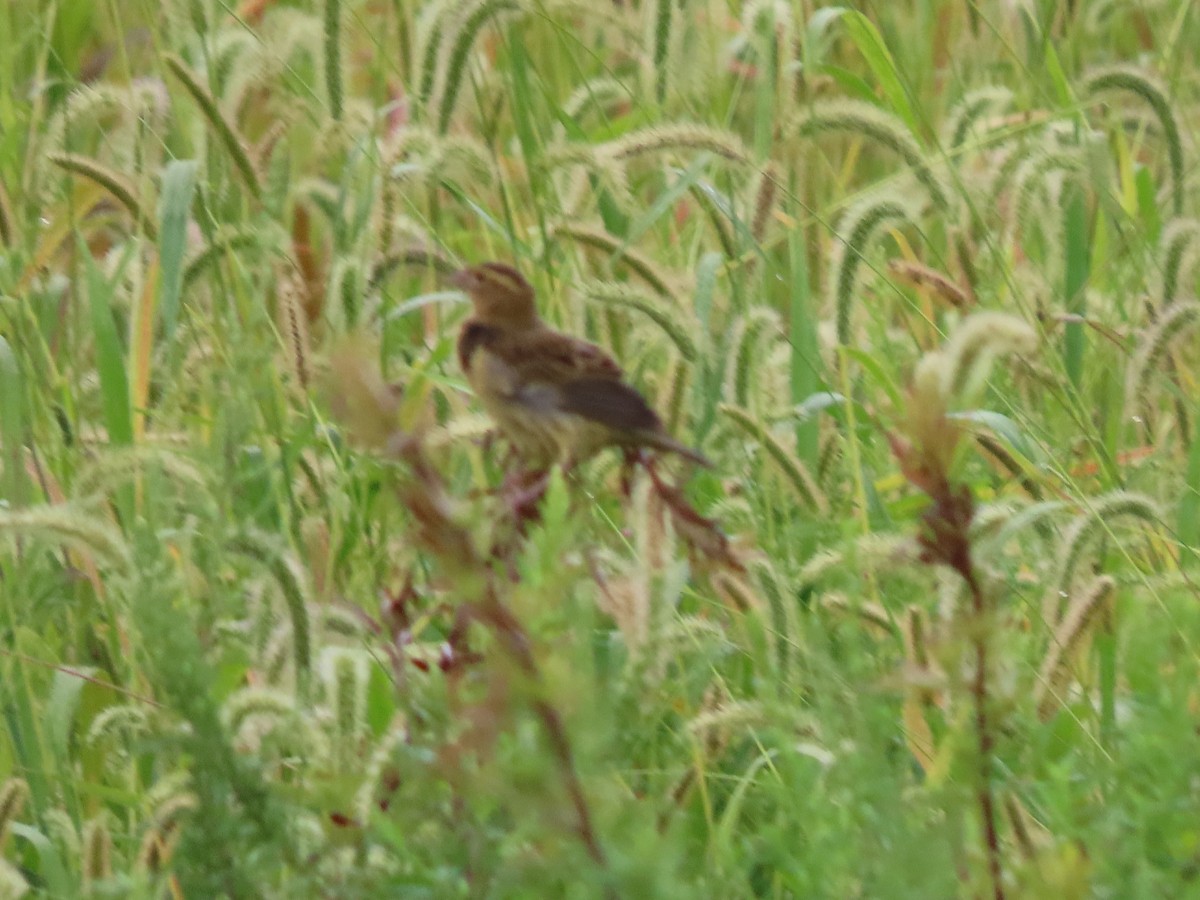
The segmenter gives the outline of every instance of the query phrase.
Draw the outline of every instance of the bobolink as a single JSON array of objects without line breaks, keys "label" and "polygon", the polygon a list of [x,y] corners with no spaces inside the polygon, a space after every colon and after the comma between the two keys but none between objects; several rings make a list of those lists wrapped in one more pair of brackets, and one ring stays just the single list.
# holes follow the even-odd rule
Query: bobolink
[{"label": "bobolink", "polygon": [[538,315],[532,287],[515,268],[494,261],[460,270],[449,281],[469,295],[475,309],[460,330],[457,347],[460,364],[478,398],[522,460],[534,469],[545,469],[559,461],[569,468],[610,445],[632,450],[643,448],[672,452],[704,466],[710,465],[704,457],[668,436],[658,415],[635,389],[624,382],[620,365],[601,347],[549,328]]}]

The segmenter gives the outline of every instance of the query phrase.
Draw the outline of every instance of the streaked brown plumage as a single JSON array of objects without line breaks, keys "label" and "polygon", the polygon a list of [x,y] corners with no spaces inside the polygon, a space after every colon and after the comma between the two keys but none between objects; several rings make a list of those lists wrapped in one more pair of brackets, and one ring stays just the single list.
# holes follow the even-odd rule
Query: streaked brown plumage
[{"label": "streaked brown plumage", "polygon": [[477,397],[522,459],[533,468],[546,468],[558,461],[570,465],[583,461],[605,447],[647,448],[676,453],[701,465],[710,465],[704,457],[667,435],[659,417],[639,393],[623,381],[622,369],[606,351],[596,345],[551,329],[538,316],[532,287],[514,267],[494,262],[466,268],[451,276],[451,283],[469,294],[475,313],[462,326],[458,341],[458,359]]}]

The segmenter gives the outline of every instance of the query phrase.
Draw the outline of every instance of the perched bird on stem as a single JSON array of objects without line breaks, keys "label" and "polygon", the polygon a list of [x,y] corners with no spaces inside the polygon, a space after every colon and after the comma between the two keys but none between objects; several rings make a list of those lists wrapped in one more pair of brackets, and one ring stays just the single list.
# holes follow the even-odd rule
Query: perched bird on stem
[{"label": "perched bird on stem", "polygon": [[700,454],[668,436],[659,417],[642,396],[623,380],[622,369],[603,348],[548,327],[538,315],[532,286],[513,266],[490,262],[460,270],[449,278],[452,284],[470,295],[474,312],[462,326],[457,345],[459,361],[477,397],[525,464],[535,470],[547,469],[559,461],[568,469],[608,446],[622,447],[631,454],[642,449],[672,452],[704,467],[711,464]]}]

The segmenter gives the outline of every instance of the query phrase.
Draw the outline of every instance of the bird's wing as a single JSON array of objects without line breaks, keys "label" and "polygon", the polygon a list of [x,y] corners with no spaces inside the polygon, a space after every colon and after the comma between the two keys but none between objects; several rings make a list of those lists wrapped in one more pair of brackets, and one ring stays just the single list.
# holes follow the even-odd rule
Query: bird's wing
[{"label": "bird's wing", "polygon": [[558,384],[577,378],[603,378],[618,380],[622,377],[622,370],[612,357],[598,346],[546,328],[516,331],[473,320],[465,322],[460,332],[457,348],[460,364],[465,372],[470,372],[477,351],[486,350],[492,365],[499,364],[511,371],[514,379],[519,382],[539,382]]},{"label": "bird's wing", "polygon": [[530,402],[536,405],[548,405],[620,431],[658,430],[662,426],[659,418],[640,393],[623,381],[621,366],[604,350],[594,344],[548,329],[527,336],[521,343],[522,354],[514,362]]},{"label": "bird's wing", "polygon": [[637,432],[648,431],[657,433],[662,427],[660,418],[637,390],[622,381],[604,378],[584,377],[571,380],[561,386],[559,407],[563,410],[593,421],[618,431]]},{"label": "bird's wing", "polygon": [[579,378],[592,378],[618,380],[622,377],[622,370],[613,358],[601,348],[589,342],[546,328],[536,330],[507,334],[502,339],[493,343],[489,349],[515,370],[523,382],[544,382],[557,385]]},{"label": "bird's wing", "polygon": [[504,384],[525,405],[545,410],[553,409],[574,414],[614,429],[624,431],[658,430],[662,427],[659,417],[637,390],[622,381],[622,369],[608,353],[594,344],[548,329],[531,332],[491,333],[477,345],[488,354],[484,362],[489,372],[492,385]]}]

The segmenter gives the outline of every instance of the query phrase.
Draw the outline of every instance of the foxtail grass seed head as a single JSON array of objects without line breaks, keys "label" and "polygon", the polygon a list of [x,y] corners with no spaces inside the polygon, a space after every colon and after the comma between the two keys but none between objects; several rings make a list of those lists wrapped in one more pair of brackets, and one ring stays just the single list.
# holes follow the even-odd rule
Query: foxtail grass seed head
[{"label": "foxtail grass seed head", "polygon": [[1083,93],[1092,96],[1108,91],[1119,90],[1133,93],[1148,104],[1160,124],[1167,147],[1171,185],[1172,211],[1177,216],[1182,214],[1185,200],[1185,171],[1184,150],[1175,110],[1162,85],[1144,71],[1134,67],[1121,65],[1099,68],[1086,75],[1083,84]]},{"label": "foxtail grass seed head", "polygon": [[262,197],[262,189],[260,177],[247,151],[245,142],[234,126],[221,111],[215,99],[189,66],[178,56],[169,53],[165,58],[166,64],[195,102],[210,125],[215,130],[220,144],[224,147],[241,179],[243,184],[256,200]]},{"label": "foxtail grass seed head", "polygon": [[906,610],[902,626],[905,648],[910,664],[921,670],[925,670],[929,668],[931,661],[931,656],[928,644],[929,630],[929,623],[927,614],[924,609],[911,604]]},{"label": "foxtail grass seed head", "polygon": [[142,203],[134,184],[123,175],[93,159],[78,154],[56,153],[50,155],[50,161],[66,171],[85,177],[99,185],[116,199],[120,205],[123,206],[151,242],[157,239],[157,233],[155,222],[148,210],[148,205]]},{"label": "foxtail grass seed head", "polygon": [[1043,605],[1043,616],[1048,626],[1055,629],[1061,620],[1061,607],[1074,588],[1075,576],[1085,555],[1106,534],[1110,533],[1115,520],[1129,518],[1142,522],[1148,528],[1155,528],[1162,520],[1162,513],[1157,503],[1146,495],[1128,491],[1115,491],[1091,501],[1087,510],[1076,517],[1064,532],[1056,557],[1059,563]]},{"label": "foxtail grass seed head", "polygon": [[84,511],[73,504],[57,504],[48,506],[39,506],[18,510],[0,510],[0,536],[37,538],[94,554],[106,564],[124,569],[130,565],[132,557],[124,536],[104,518]]},{"label": "foxtail grass seed head", "polygon": [[726,259],[735,259],[739,255],[738,243],[735,237],[733,224],[736,218],[733,205],[727,197],[710,184],[699,183],[689,186],[689,193],[702,209],[714,232],[722,253]]},{"label": "foxtail grass seed head", "polygon": [[297,676],[303,683],[311,667],[311,654],[310,624],[308,611],[309,593],[308,579],[302,566],[292,553],[279,546],[265,534],[247,531],[230,542],[229,550],[255,560],[266,567],[276,582],[285,601],[290,621],[291,642]]},{"label": "foxtail grass seed head", "polygon": [[1195,284],[1196,265],[1200,260],[1200,220],[1189,218],[1175,218],[1166,224],[1160,236],[1158,265],[1161,284],[1159,306],[1168,307],[1181,295],[1192,295]]},{"label": "foxtail grass seed head", "polygon": [[0,859],[0,897],[4,900],[18,900],[28,893],[30,886],[19,870],[6,859]]},{"label": "foxtail grass seed head", "polygon": [[745,409],[728,404],[722,404],[719,409],[744,432],[758,442],[769,458],[778,468],[798,499],[815,512],[824,515],[829,511],[828,501],[815,480],[799,458],[776,437],[768,427]]},{"label": "foxtail grass seed head", "polygon": [[880,604],[869,601],[853,602],[842,592],[829,592],[820,595],[817,602],[820,607],[835,613],[845,618],[855,617],[865,624],[878,631],[890,634],[896,632],[896,625],[888,611]]},{"label": "foxtail grass seed head", "polygon": [[680,429],[686,413],[687,399],[692,383],[692,367],[684,358],[681,353],[674,353],[659,392],[659,408],[663,410],[663,418],[666,429],[673,433]]},{"label": "foxtail grass seed head", "polygon": [[443,39],[450,7],[454,5],[455,0],[434,0],[423,5],[417,21],[417,32],[419,45],[422,49],[418,55],[419,61],[419,69],[413,81],[417,84],[416,95],[418,113],[428,118],[430,104],[439,72]]},{"label": "foxtail grass seed head", "polygon": [[790,44],[794,36],[794,17],[791,6],[780,0],[751,0],[744,5],[741,14],[741,23],[743,31],[751,41],[755,43],[760,54],[767,56],[776,51],[776,43],[786,47]]},{"label": "foxtail grass seed head", "polygon": [[757,725],[763,725],[770,719],[763,706],[759,702],[728,700],[718,706],[705,710],[693,718],[687,725],[688,731],[702,739],[707,743],[714,742],[719,746],[726,744],[733,733],[743,732]]},{"label": "foxtail grass seed head", "polygon": [[311,352],[308,324],[301,301],[302,286],[297,279],[286,274],[280,276],[277,293],[277,313],[280,331],[283,337],[289,368],[301,390],[307,391],[311,382],[310,369]]},{"label": "foxtail grass seed head", "polygon": [[59,852],[69,859],[78,859],[82,853],[82,847],[78,830],[75,821],[67,811],[59,807],[55,807],[45,810],[42,815],[43,830]]},{"label": "foxtail grass seed head", "polygon": [[918,182],[925,188],[933,204],[940,209],[948,209],[950,205],[948,190],[932,169],[920,145],[901,119],[865,101],[851,100],[837,100],[817,103],[795,123],[796,133],[802,137],[818,136],[824,133],[846,133],[862,136],[894,152],[908,164]]},{"label": "foxtail grass seed head", "polygon": [[655,83],[655,98],[661,106],[667,97],[669,83],[668,78],[671,69],[670,60],[673,26],[675,19],[674,11],[676,4],[673,0],[653,0],[644,7],[652,13],[652,67]]},{"label": "foxtail grass seed head", "polygon": [[988,86],[970,91],[949,111],[941,130],[943,144],[947,149],[956,150],[968,142],[968,138],[973,136],[982,137],[979,132],[984,130],[984,117],[995,115],[1009,109],[1014,98],[1010,89],[1000,86]]},{"label": "foxtail grass seed head", "polygon": [[852,327],[852,304],[859,294],[859,273],[869,248],[885,229],[901,225],[912,224],[914,220],[910,204],[899,196],[868,197],[851,207],[840,220],[834,246],[834,259],[831,265],[830,288],[831,299],[835,310],[837,340],[840,345],[850,344]]},{"label": "foxtail grass seed head", "polygon": [[675,299],[675,294],[670,283],[670,276],[646,256],[627,246],[623,240],[612,235],[602,228],[567,222],[555,226],[551,233],[552,237],[569,239],[583,245],[606,253],[628,268],[660,296]]},{"label": "foxtail grass seed head", "polygon": [[0,789],[0,851],[4,848],[8,838],[11,825],[20,815],[29,796],[29,785],[22,779],[13,777],[7,780]]},{"label": "foxtail grass seed head", "polygon": [[359,821],[367,821],[376,810],[386,812],[391,801],[391,796],[401,784],[402,776],[397,758],[398,752],[412,736],[405,717],[398,716],[375,744],[366,767],[366,773],[355,799],[356,815]]},{"label": "foxtail grass seed head", "polygon": [[324,0],[325,73],[326,88],[331,116],[336,121],[342,117],[343,107],[343,90],[341,66],[341,0]]},{"label": "foxtail grass seed head", "polygon": [[1025,158],[1013,173],[1013,187],[1015,200],[1012,204],[1006,228],[1009,242],[1016,242],[1023,231],[1036,228],[1046,243],[1046,259],[1057,265],[1064,259],[1064,238],[1060,212],[1063,181],[1070,179],[1080,181],[1085,173],[1085,158],[1076,148],[1059,149],[1044,148]]},{"label": "foxtail grass seed head", "polygon": [[1037,684],[1034,691],[1034,703],[1041,720],[1049,719],[1061,703],[1070,677],[1069,660],[1086,637],[1096,629],[1101,618],[1108,613],[1117,584],[1112,577],[1106,575],[1098,578],[1084,591],[1071,599],[1061,620],[1051,636],[1050,646],[1039,670]]},{"label": "foxtail grass seed head", "polygon": [[1138,336],[1137,344],[1127,370],[1125,389],[1126,417],[1131,419],[1138,415],[1148,403],[1150,381],[1157,374],[1161,374],[1162,360],[1170,347],[1178,338],[1193,331],[1200,322],[1200,301],[1192,300],[1173,302],[1150,327]]},{"label": "foxtail grass seed head", "polygon": [[3,180],[0,180],[0,246],[7,248],[14,246],[16,238],[16,221],[11,199]]},{"label": "foxtail grass seed head", "polygon": [[266,716],[280,720],[289,720],[298,713],[295,695],[282,689],[266,687],[255,687],[240,690],[231,695],[221,707],[221,719],[232,734],[236,734],[240,729],[242,722],[250,716]]},{"label": "foxtail grass seed head", "polygon": [[667,152],[707,152],[738,165],[752,165],[751,155],[739,137],[732,132],[691,123],[670,123],[637,130],[602,146],[601,151],[619,160],[627,160],[649,155]]},{"label": "foxtail grass seed head", "polygon": [[156,823],[145,831],[138,852],[136,863],[141,870],[156,874],[167,866],[179,842],[181,835],[180,823],[174,819],[161,824]]},{"label": "foxtail grass seed head", "polygon": [[584,82],[574,90],[563,104],[563,112],[572,119],[580,120],[591,110],[603,114],[612,106],[624,103],[631,103],[635,98],[630,91],[629,86],[614,78],[608,77],[599,77]]},{"label": "foxtail grass seed head", "polygon": [[627,653],[634,659],[640,656],[647,642],[649,631],[648,625],[650,608],[649,585],[644,577],[630,573],[607,580],[597,599],[597,607],[615,623]]},{"label": "foxtail grass seed head", "polygon": [[753,209],[750,227],[750,232],[755,241],[761,244],[765,237],[778,196],[780,173],[774,163],[768,162],[759,173],[757,187],[754,193]]},{"label": "foxtail grass seed head", "polygon": [[211,241],[189,255],[184,267],[183,284],[185,292],[200,283],[216,264],[233,258],[244,251],[254,249],[269,252],[283,247],[285,236],[282,230],[256,224],[252,226],[229,226],[218,229]]},{"label": "foxtail grass seed head", "polygon": [[493,20],[504,14],[520,12],[523,8],[519,0],[466,0],[447,9],[444,15],[447,26],[442,32],[437,59],[441,62],[435,82],[431,105],[435,115],[438,132],[443,134],[447,132],[457,104],[472,50],[481,30]]},{"label": "foxtail grass seed head", "polygon": [[127,741],[141,736],[149,732],[151,725],[151,713],[141,704],[117,704],[104,709],[93,719],[86,736],[86,742],[91,745],[96,745],[106,741]]},{"label": "foxtail grass seed head", "polygon": [[642,314],[652,321],[673,344],[684,359],[693,364],[699,360],[700,350],[692,336],[699,331],[674,304],[618,282],[586,282],[578,288],[587,300],[610,306],[630,309]]},{"label": "foxtail grass seed head", "polygon": [[735,348],[733,365],[727,372],[727,382],[724,393],[734,404],[743,407],[748,406],[751,392],[752,375],[760,371],[762,362],[767,356],[762,345],[771,338],[783,333],[777,312],[762,306],[752,308],[748,313],[738,319],[734,327],[731,345]]},{"label": "foxtail grass seed head", "polygon": [[895,279],[923,289],[946,306],[957,309],[963,309],[969,305],[968,293],[943,272],[918,262],[901,259],[895,259],[888,263],[888,274]]},{"label": "foxtail grass seed head", "polygon": [[83,852],[81,867],[85,885],[108,879],[113,875],[112,860],[113,843],[107,815],[102,814],[85,823],[82,836]]},{"label": "foxtail grass seed head", "polygon": [[358,741],[366,729],[366,699],[370,668],[370,660],[364,653],[356,648],[330,647],[323,652],[319,666],[327,703],[333,711],[336,735],[336,746],[347,753],[346,762],[356,753]]},{"label": "foxtail grass seed head", "polygon": [[181,769],[166,773],[160,777],[149,786],[142,799],[142,808],[149,811],[151,815],[157,817],[156,811],[162,806],[173,802],[181,796],[191,797],[194,803],[196,797],[191,793],[193,785],[191,773]]},{"label": "foxtail grass seed head", "polygon": [[145,143],[139,140],[139,132],[158,133],[170,109],[170,102],[164,86],[159,79],[136,79],[127,86],[98,82],[76,87],[50,117],[41,144],[50,151],[76,152],[82,148],[82,139],[100,132],[104,137],[105,158],[123,167],[138,163],[137,154],[146,151]]},{"label": "foxtail grass seed head", "polygon": [[946,345],[944,351],[946,360],[944,389],[948,395],[959,397],[971,397],[988,375],[993,361],[998,357],[1016,354],[1030,354],[1036,350],[1038,343],[1037,333],[1025,321],[1009,314],[989,311],[982,311],[970,315],[961,322]]}]

